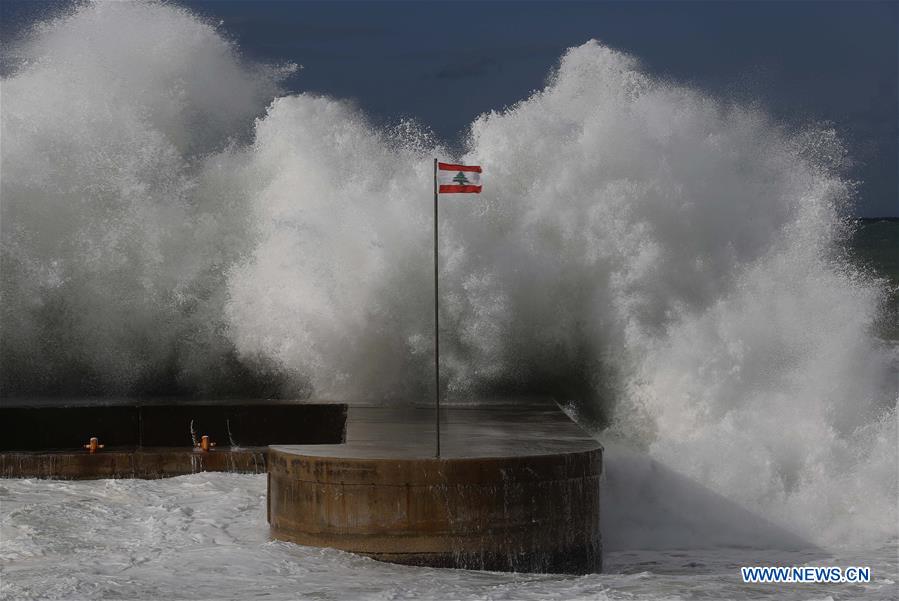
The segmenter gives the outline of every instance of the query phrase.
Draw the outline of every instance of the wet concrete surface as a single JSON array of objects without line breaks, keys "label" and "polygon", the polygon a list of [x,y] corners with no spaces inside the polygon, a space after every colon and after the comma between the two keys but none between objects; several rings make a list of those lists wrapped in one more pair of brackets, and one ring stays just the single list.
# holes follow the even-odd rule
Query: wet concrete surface
[{"label": "wet concrete surface", "polygon": [[[600,445],[550,401],[529,400],[520,402],[449,406],[441,409],[441,456],[446,459],[457,458],[520,456],[567,453],[594,450]],[[314,456],[369,458],[427,458],[435,455],[435,409],[424,406],[367,406],[353,405],[348,408],[345,444],[299,445],[272,445],[277,451]]]}]

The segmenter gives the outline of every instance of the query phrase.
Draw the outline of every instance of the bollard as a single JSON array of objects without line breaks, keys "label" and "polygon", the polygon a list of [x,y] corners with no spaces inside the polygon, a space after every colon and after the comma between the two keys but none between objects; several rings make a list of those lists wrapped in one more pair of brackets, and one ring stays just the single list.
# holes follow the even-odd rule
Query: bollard
[{"label": "bollard", "polygon": [[103,444],[99,444],[99,441],[97,437],[91,437],[88,444],[83,445],[84,448],[87,449],[90,454],[95,454],[98,450],[103,448],[104,446]]},{"label": "bollard", "polygon": [[208,435],[203,435],[200,440],[200,442],[195,446],[203,452],[207,452],[217,445],[216,443],[211,441]]}]

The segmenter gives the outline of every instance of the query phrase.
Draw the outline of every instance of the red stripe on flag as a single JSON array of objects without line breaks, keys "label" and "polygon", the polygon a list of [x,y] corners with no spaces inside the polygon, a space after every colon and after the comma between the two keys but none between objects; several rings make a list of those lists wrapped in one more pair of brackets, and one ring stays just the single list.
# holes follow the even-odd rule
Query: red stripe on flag
[{"label": "red stripe on flag", "polygon": [[480,193],[482,186],[468,185],[439,185],[439,193]]},{"label": "red stripe on flag", "polygon": [[483,169],[479,166],[470,166],[455,164],[442,163],[438,162],[438,170],[448,171],[452,171],[475,172],[481,173]]}]

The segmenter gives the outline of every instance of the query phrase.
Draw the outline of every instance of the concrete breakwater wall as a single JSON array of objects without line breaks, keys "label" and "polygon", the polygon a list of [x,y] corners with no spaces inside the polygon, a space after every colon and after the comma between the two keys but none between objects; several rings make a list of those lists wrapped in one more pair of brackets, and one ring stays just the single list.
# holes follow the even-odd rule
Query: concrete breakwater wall
[{"label": "concrete breakwater wall", "polygon": [[[346,404],[273,401],[204,401],[200,402],[80,400],[67,402],[26,400],[6,402],[0,408],[0,476],[72,479],[110,478],[157,478],[207,471],[262,473],[266,470],[267,445],[276,443],[331,444],[345,440]],[[91,453],[83,447],[94,436],[103,447]],[[216,445],[204,450],[195,446],[204,435]]]},{"label": "concrete breakwater wall", "polygon": [[267,462],[267,449],[263,447],[234,449],[216,449],[210,453],[182,448],[168,448],[150,449],[146,448],[105,450],[94,455],[83,451],[25,452],[0,452],[0,478],[35,478],[77,480],[113,478],[131,478],[154,479],[210,471],[242,473],[265,473]]},{"label": "concrete breakwater wall", "polygon": [[602,447],[555,407],[526,405],[443,409],[441,457],[433,457],[433,410],[349,407],[346,445],[272,446],[269,455],[268,517],[273,537],[306,545],[337,548],[396,563],[441,567],[551,573],[588,573],[601,571],[599,481],[602,469]]}]

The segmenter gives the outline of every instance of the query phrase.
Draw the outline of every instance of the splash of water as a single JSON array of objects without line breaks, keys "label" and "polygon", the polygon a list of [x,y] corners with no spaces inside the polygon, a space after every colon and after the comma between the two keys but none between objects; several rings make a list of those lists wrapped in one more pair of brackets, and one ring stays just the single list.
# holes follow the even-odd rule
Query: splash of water
[{"label": "splash of water", "polygon": [[278,69],[253,69],[241,64],[236,49],[207,24],[178,8],[153,4],[86,4],[57,20],[39,26],[9,51],[20,67],[2,82],[2,267],[3,393],[108,393],[175,392],[213,387],[219,379],[236,386],[241,374],[219,320],[225,296],[224,268],[247,247],[243,187],[233,148],[252,131],[253,118],[277,90]]},{"label": "splash of water", "polygon": [[[485,165],[485,192],[475,201],[445,201],[442,207],[442,354],[448,394],[455,398],[514,392],[549,392],[575,401],[605,429],[705,487],[818,540],[896,535],[896,390],[890,351],[869,332],[884,299],[880,283],[854,270],[840,252],[852,187],[842,174],[847,158],[833,130],[822,128],[789,131],[765,115],[647,75],[633,58],[591,42],[567,52],[544,89],[516,105],[474,121],[462,160]],[[207,392],[300,393],[347,398],[402,399],[427,397],[431,380],[430,157],[447,153],[414,126],[380,132],[345,102],[310,95],[276,96],[284,70],[247,65],[216,29],[182,9],[160,4],[87,4],[29,34],[16,49],[21,65],[2,82],[2,358],[4,392]]]}]

